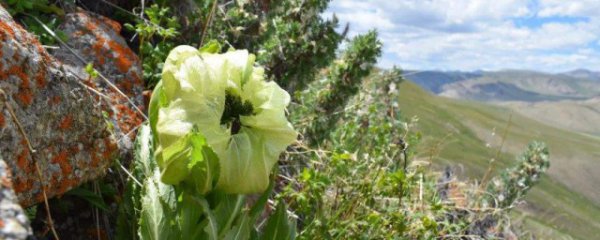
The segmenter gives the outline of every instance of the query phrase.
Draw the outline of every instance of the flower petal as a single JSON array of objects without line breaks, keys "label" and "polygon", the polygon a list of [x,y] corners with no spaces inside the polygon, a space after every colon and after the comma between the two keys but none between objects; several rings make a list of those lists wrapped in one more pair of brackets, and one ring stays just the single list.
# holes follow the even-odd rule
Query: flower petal
[{"label": "flower petal", "polygon": [[221,171],[219,176],[219,180],[216,188],[228,193],[246,194],[253,193],[262,192],[268,187],[269,179],[269,174],[277,160],[269,157],[265,155],[265,139],[245,129],[241,129],[240,132],[232,137],[227,149],[219,154]]}]

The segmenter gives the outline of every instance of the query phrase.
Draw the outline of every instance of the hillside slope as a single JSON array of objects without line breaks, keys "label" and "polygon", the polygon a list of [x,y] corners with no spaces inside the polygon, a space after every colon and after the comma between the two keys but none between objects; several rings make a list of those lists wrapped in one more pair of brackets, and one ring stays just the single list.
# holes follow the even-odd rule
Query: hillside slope
[{"label": "hillside slope", "polygon": [[472,72],[446,72],[436,71],[406,72],[407,77],[427,90],[441,96],[453,98],[483,101],[535,101],[580,100],[600,96],[600,81],[597,81],[597,73],[581,70],[558,74],[554,74],[522,70],[503,70],[491,72],[482,71]]},{"label": "hillside slope", "polygon": [[419,147],[419,158],[430,159],[439,166],[450,164],[464,167],[463,175],[480,178],[488,168],[490,160],[496,153],[501,141],[504,129],[508,129],[503,150],[494,165],[497,172],[514,160],[514,156],[522,151],[530,140],[542,140],[548,144],[551,152],[551,166],[548,174],[529,194],[526,199],[528,203],[520,207],[520,212],[526,225],[532,228],[539,237],[558,238],[566,234],[579,239],[593,239],[600,230],[600,195],[596,187],[600,182],[600,139],[575,133],[545,125],[501,107],[439,97],[428,93],[410,81],[406,81],[398,87],[401,94],[401,108],[405,117],[419,116],[419,129],[425,137]]},{"label": "hillside slope", "polygon": [[575,100],[551,101],[529,102],[509,101],[496,103],[499,105],[508,107],[521,114],[530,118],[546,123],[546,124],[573,131],[591,135],[600,136],[600,97],[577,101]]}]

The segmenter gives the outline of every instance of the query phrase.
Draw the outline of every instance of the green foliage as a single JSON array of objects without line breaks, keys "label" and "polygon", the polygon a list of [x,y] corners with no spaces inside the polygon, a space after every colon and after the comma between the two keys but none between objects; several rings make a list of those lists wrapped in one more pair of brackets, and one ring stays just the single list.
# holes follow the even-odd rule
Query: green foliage
[{"label": "green foliage", "polygon": [[[83,199],[89,203],[93,206],[105,211],[108,210],[108,206],[102,197],[102,194],[98,194],[91,190],[84,187],[79,187],[74,189],[73,189],[66,193],[66,195],[69,195],[78,197]],[[112,193],[114,194],[114,190]]]},{"label": "green foliage", "polygon": [[213,179],[218,179],[218,170],[219,172],[218,158],[211,148],[207,146],[206,140],[198,130],[194,130],[168,147],[163,150],[162,159],[158,163],[162,170],[160,178],[163,183],[177,185],[183,181],[185,187],[189,188],[188,191],[195,192],[199,194],[204,194],[212,190],[214,184]]},{"label": "green foliage", "polygon": [[124,24],[125,29],[136,32],[139,42],[139,56],[142,62],[144,77],[148,88],[152,89],[161,78],[163,64],[170,50],[178,44],[175,41],[179,34],[180,25],[177,17],[172,15],[168,7],[162,7],[153,3],[150,7],[146,8],[144,12],[147,19],[136,19],[135,25],[128,23]]},{"label": "green foliage", "polygon": [[[415,187],[430,174],[424,166],[413,165],[406,172],[397,166],[403,160],[401,140],[416,144],[419,136],[407,133],[409,125],[400,120],[399,110],[396,103],[397,99],[396,85],[402,81],[399,70],[395,69],[393,71],[385,72],[363,82],[360,93],[354,96],[348,94],[348,110],[340,112],[338,119],[345,124],[334,128],[328,140],[332,143],[327,145],[332,153],[321,153],[309,159],[310,164],[298,175],[297,182],[287,186],[280,197],[289,201],[291,206],[301,218],[299,239],[311,239],[332,238],[337,239],[380,238],[387,239],[404,237],[410,224],[409,220],[416,222],[425,222],[420,225],[421,237],[432,236],[436,228],[431,213],[425,211],[419,215],[405,214],[405,207],[411,205],[415,194]],[[431,201],[435,198],[434,185],[428,184],[424,198]],[[314,123],[305,123],[304,127],[311,128]],[[417,229],[415,224],[412,229]]]},{"label": "green foliage", "polygon": [[92,79],[98,77],[99,72],[95,69],[94,68],[93,63],[90,62],[85,66],[85,70],[86,72]]},{"label": "green foliage", "polygon": [[[310,82],[314,80],[317,72],[322,68],[327,67],[334,58],[338,45],[342,40],[344,36],[335,32],[338,22],[336,18],[329,20],[323,20],[321,15],[327,8],[329,0],[311,0],[307,1],[291,0],[276,0],[272,1],[233,1],[226,4],[219,4],[214,12],[212,6],[213,1],[196,1],[197,11],[192,12],[188,18],[191,23],[188,27],[191,31],[204,33],[206,39],[212,39],[227,43],[235,49],[246,49],[257,54],[257,62],[264,66],[268,76],[290,92],[303,89]],[[200,42],[196,35],[191,35],[190,40],[194,42]],[[209,28],[203,31],[209,20],[211,21]]]},{"label": "green foliage", "polygon": [[[517,198],[506,197],[507,205],[491,207],[487,198],[480,198],[479,185],[466,182],[458,182],[449,169],[440,175],[428,167],[430,163],[422,161],[413,161],[405,168],[399,166],[415,155],[412,146],[417,145],[421,135],[410,131],[417,122],[417,118],[405,123],[398,108],[399,92],[397,88],[402,80],[400,69],[394,69],[372,74],[359,85],[357,95],[348,94],[349,99],[345,107],[336,106],[337,122],[344,124],[332,125],[329,134],[313,145],[321,147],[315,150],[310,149],[308,154],[290,155],[288,161],[305,167],[299,173],[283,190],[278,197],[289,202],[291,207],[299,217],[299,239],[427,239],[468,236],[479,238],[504,238],[514,233],[507,219],[512,206],[547,168],[547,152],[542,145],[534,144],[521,160],[516,167],[496,179],[505,179],[514,191],[508,190]],[[315,119],[332,117],[310,110],[319,104],[315,99],[327,99],[320,86],[303,91],[299,96],[300,103],[292,112],[292,120],[307,136],[321,126],[315,125]],[[485,195],[497,197],[499,192],[508,196],[506,188],[500,188]]]},{"label": "green foliage", "polygon": [[207,195],[200,195],[193,191],[188,191],[184,188],[162,183],[160,171],[154,158],[151,129],[148,125],[144,125],[140,129],[136,142],[135,160],[133,174],[135,178],[143,181],[142,186],[132,183],[128,188],[125,201],[120,211],[119,222],[119,234],[118,239],[249,239],[255,239],[260,236],[264,239],[274,239],[284,235],[293,237],[293,226],[287,221],[288,217],[285,205],[279,205],[267,225],[267,230],[260,235],[254,226],[266,204],[269,196],[272,192],[272,184],[250,208],[244,207],[246,203],[244,195],[231,195],[220,192],[212,192]]},{"label": "green foliage", "polygon": [[373,30],[364,35],[360,35],[352,39],[347,49],[340,60],[335,62],[329,73],[330,82],[327,91],[319,100],[318,107],[323,109],[325,114],[331,114],[343,107],[348,100],[357,93],[362,81],[370,72],[377,59],[381,54],[382,43],[377,38],[377,32]]},{"label": "green foliage", "polygon": [[290,1],[281,0],[270,2],[270,8],[266,15],[266,21],[261,24],[266,25],[265,32],[261,38],[261,45],[257,50],[258,54],[257,61],[265,66],[269,75],[283,87],[292,92],[304,89],[306,85],[314,80],[317,72],[321,69],[328,66],[334,58],[337,49],[344,36],[334,32],[339,23],[336,18],[324,21],[320,16],[327,8],[329,0]]},{"label": "green foliage", "polygon": [[295,223],[291,223],[288,219],[287,210],[286,204],[281,200],[278,205],[274,214],[269,218],[265,227],[261,235],[261,239],[267,240],[276,239],[295,239]]},{"label": "green foliage", "polygon": [[54,4],[50,4],[47,0],[6,0],[7,8],[8,12],[27,28],[27,30],[37,36],[40,42],[44,45],[53,45],[57,44],[56,38],[49,33],[37,20],[41,21],[45,25],[55,33],[57,37],[64,41],[67,37],[65,33],[56,29],[61,22],[60,17],[64,15],[64,11]]},{"label": "green foliage", "polygon": [[548,157],[548,150],[544,143],[536,142],[532,142],[528,147],[527,151],[522,154],[517,160],[517,165],[514,167],[503,171],[500,176],[496,177],[488,186],[485,205],[494,207],[503,208],[509,207],[515,202],[524,196],[528,190],[538,182],[542,174],[548,169],[550,165]]},{"label": "green foliage", "polygon": [[306,134],[310,139],[312,145],[319,144],[330,136],[328,135],[338,122],[347,103],[358,91],[361,85],[362,80],[369,74],[381,53],[382,44],[377,38],[377,33],[373,30],[366,34],[357,36],[350,41],[349,45],[339,60],[337,60],[330,66],[329,71],[324,82],[316,83],[316,87],[322,90],[315,94],[314,104],[313,109],[319,117],[314,119],[311,127],[306,129]]},{"label": "green foliage", "polygon": [[38,205],[34,205],[32,206],[24,209],[24,210],[27,217],[30,222],[34,219],[35,219],[36,215],[37,215]]}]

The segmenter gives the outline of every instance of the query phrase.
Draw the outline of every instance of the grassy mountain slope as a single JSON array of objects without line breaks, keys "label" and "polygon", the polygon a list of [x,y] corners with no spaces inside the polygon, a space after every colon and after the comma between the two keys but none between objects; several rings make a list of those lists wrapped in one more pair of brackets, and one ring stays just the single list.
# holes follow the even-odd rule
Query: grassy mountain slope
[{"label": "grassy mountain slope", "polygon": [[529,194],[526,199],[528,203],[520,207],[520,213],[526,226],[530,226],[539,237],[560,238],[565,234],[580,239],[593,239],[600,230],[600,197],[596,187],[600,182],[600,149],[600,138],[591,137],[548,126],[514,113],[510,122],[510,126],[506,128],[511,111],[505,108],[470,102],[438,97],[428,93],[411,82],[407,81],[398,86],[401,93],[401,107],[405,117],[419,116],[419,129],[425,137],[419,147],[420,159],[430,159],[439,165],[458,164],[464,167],[463,175],[480,178],[489,167],[490,159],[494,157],[501,141],[504,129],[508,129],[503,150],[498,156],[494,164],[496,172],[507,166],[514,160],[514,156],[522,151],[529,141],[538,139],[546,142],[549,146],[551,154],[551,166],[548,174]]},{"label": "grassy mountain slope", "polygon": [[600,136],[600,108],[600,97],[580,101],[566,100],[553,102],[549,101],[533,102],[517,102],[511,101],[498,103],[499,105],[506,106],[527,117],[555,126],[573,131],[591,135]]}]

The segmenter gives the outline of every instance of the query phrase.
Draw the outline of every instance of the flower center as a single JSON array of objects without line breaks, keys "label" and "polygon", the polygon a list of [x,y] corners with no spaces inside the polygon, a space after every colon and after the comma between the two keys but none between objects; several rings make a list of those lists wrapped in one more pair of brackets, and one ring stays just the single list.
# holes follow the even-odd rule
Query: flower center
[{"label": "flower center", "polygon": [[231,129],[231,134],[236,134],[240,131],[242,124],[241,126],[240,116],[248,116],[254,114],[252,104],[248,101],[242,101],[241,97],[237,95],[232,93],[230,90],[226,90],[225,106],[223,114],[220,121],[221,124],[228,124]]}]

